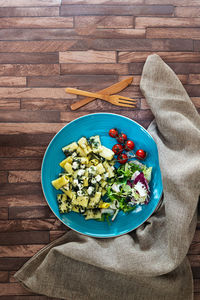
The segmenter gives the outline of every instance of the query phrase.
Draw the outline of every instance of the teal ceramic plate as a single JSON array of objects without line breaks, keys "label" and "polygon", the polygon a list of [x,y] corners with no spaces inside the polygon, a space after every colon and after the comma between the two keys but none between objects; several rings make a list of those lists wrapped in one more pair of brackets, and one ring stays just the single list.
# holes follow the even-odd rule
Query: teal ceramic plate
[{"label": "teal ceramic plate", "polygon": [[[97,113],[83,116],[69,123],[57,133],[50,143],[45,153],[42,164],[41,177],[43,192],[47,202],[56,217],[68,227],[82,234],[98,238],[108,238],[118,236],[129,232],[135,229],[146,221],[156,209],[162,194],[163,189],[159,164],[157,146],[150,134],[140,125],[131,119],[116,114],[104,113]],[[103,146],[104,145],[110,149],[117,141],[108,135],[108,131],[112,128],[117,128],[128,135],[128,138],[134,140],[136,150],[141,148],[147,151],[148,155],[144,162],[148,166],[153,166],[152,178],[150,184],[151,193],[150,202],[129,213],[120,212],[117,216],[114,222],[109,225],[107,222],[100,222],[93,220],[85,220],[83,216],[74,212],[72,212],[65,214],[60,214],[59,211],[56,198],[57,191],[51,186],[51,181],[57,178],[61,170],[59,164],[65,157],[61,148],[74,141],[76,141],[83,136],[89,137],[93,135],[100,135]]]}]

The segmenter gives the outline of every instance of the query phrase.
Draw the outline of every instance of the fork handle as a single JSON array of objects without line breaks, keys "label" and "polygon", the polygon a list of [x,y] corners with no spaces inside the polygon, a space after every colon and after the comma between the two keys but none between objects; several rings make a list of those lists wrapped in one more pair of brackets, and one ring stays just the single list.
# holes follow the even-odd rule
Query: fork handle
[{"label": "fork handle", "polygon": [[84,96],[95,98],[97,98],[107,101],[109,101],[110,96],[108,95],[104,95],[96,93],[89,92],[82,90],[71,88],[66,88],[66,92],[68,93]]}]

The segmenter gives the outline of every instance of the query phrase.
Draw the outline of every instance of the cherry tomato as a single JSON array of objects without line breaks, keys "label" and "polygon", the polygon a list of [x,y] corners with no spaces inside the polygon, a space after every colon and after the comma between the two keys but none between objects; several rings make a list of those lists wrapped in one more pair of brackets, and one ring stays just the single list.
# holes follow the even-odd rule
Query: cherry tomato
[{"label": "cherry tomato", "polygon": [[118,155],[123,152],[123,146],[120,144],[115,144],[112,149],[113,152],[117,155]]},{"label": "cherry tomato", "polygon": [[146,152],[142,149],[140,149],[136,151],[136,155],[138,159],[143,160],[141,159],[145,159],[146,155]]},{"label": "cherry tomato", "polygon": [[133,141],[129,140],[128,139],[125,143],[125,149],[126,151],[130,151],[133,150],[133,149],[135,145]]},{"label": "cherry tomato", "polygon": [[124,143],[127,139],[127,135],[123,133],[122,133],[118,135],[117,140],[119,143],[124,144]]},{"label": "cherry tomato", "polygon": [[109,135],[113,138],[118,137],[118,133],[117,129],[110,129],[109,131]]},{"label": "cherry tomato", "polygon": [[120,164],[125,164],[127,162],[128,158],[128,156],[126,154],[122,153],[118,155],[117,160],[118,160]]}]

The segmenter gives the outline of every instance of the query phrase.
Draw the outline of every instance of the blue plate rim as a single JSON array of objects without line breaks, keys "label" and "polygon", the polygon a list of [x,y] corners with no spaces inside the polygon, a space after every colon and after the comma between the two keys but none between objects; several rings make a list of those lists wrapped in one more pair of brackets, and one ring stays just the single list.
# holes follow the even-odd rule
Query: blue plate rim
[{"label": "blue plate rim", "polygon": [[133,120],[128,117],[114,113],[102,112],[98,112],[100,113],[95,113],[87,114],[83,116],[77,118],[71,121],[65,125],[56,133],[50,141],[47,147],[43,156],[41,167],[41,173],[40,175],[42,191],[46,201],[50,209],[53,213],[59,220],[62,223],[67,227],[81,235],[88,236],[90,237],[103,239],[106,238],[113,238],[121,236],[129,233],[137,229],[149,219],[157,209],[162,198],[163,192],[163,184],[162,187],[162,191],[158,202],[156,207],[148,217],[144,220],[142,224],[139,225],[133,229],[129,229],[131,230],[118,234],[115,234],[103,236],[93,234],[89,234],[83,233],[67,225],[55,214],[48,201],[46,197],[42,182],[43,182],[43,176],[42,178],[44,161],[45,160],[47,152],[53,141],[56,137],[64,128],[70,124],[75,122],[77,120],[82,119],[89,116],[98,115],[112,115],[119,116],[123,118],[127,119],[138,125],[144,131],[145,131],[154,142],[155,144],[155,141],[151,134],[140,124],[137,122]]}]

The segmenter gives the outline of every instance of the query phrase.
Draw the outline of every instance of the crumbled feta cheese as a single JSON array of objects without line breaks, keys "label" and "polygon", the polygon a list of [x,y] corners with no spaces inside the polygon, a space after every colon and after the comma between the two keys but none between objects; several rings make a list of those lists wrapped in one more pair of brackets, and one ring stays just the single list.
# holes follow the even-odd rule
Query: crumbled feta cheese
[{"label": "crumbled feta cheese", "polygon": [[81,190],[80,189],[77,193],[78,196],[83,196],[83,191]]},{"label": "crumbled feta cheese", "polygon": [[77,173],[78,176],[80,176],[84,175],[85,171],[86,170],[79,170]]},{"label": "crumbled feta cheese", "polygon": [[76,162],[73,162],[72,167],[73,169],[77,169],[79,166],[80,165]]},{"label": "crumbled feta cheese", "polygon": [[104,179],[106,180],[109,176],[108,172],[107,174],[106,172],[103,176]]},{"label": "crumbled feta cheese", "polygon": [[112,186],[112,190],[117,193],[120,192],[120,184],[118,184],[114,183]]},{"label": "crumbled feta cheese", "polygon": [[95,184],[96,183],[96,179],[94,178],[92,178],[91,183]]},{"label": "crumbled feta cheese", "polygon": [[85,167],[85,164],[81,164],[80,168],[83,169],[85,169],[86,165]]},{"label": "crumbled feta cheese", "polygon": [[80,191],[83,187],[83,185],[81,184],[76,185],[78,186],[78,187]]},{"label": "crumbled feta cheese", "polygon": [[95,174],[96,170],[96,167],[94,166],[92,166],[88,168],[88,172],[92,174]]},{"label": "crumbled feta cheese", "polygon": [[75,185],[78,185],[79,183],[78,179],[74,179],[73,182]]},{"label": "crumbled feta cheese", "polygon": [[89,187],[87,190],[88,194],[91,195],[93,193],[94,189],[94,187],[90,186]]},{"label": "crumbled feta cheese", "polygon": [[98,183],[102,178],[100,175],[97,175],[95,178]]},{"label": "crumbled feta cheese", "polygon": [[74,157],[78,156],[77,155],[76,151],[75,153],[74,151],[71,156]]}]

